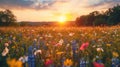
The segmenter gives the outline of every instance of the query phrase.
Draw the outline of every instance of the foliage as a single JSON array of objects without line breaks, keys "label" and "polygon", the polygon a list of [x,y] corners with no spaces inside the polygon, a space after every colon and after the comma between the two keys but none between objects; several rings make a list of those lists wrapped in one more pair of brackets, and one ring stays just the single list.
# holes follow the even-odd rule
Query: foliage
[{"label": "foliage", "polygon": [[16,17],[14,15],[10,10],[6,9],[5,11],[0,11],[0,26],[8,26],[15,25],[18,24],[14,22],[16,22]]},{"label": "foliage", "polygon": [[95,11],[87,15],[83,15],[77,18],[76,20],[76,24],[79,26],[84,26],[82,25],[90,26],[94,26],[107,25],[116,25],[120,23],[120,5],[116,5],[118,6],[114,6],[113,8],[109,8],[107,11],[103,12]]}]

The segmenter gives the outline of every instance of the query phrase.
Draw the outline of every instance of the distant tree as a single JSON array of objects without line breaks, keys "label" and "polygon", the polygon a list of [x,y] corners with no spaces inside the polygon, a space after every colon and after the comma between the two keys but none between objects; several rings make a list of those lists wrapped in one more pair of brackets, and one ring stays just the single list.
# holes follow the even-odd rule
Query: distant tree
[{"label": "distant tree", "polygon": [[18,23],[20,24],[18,25],[23,26],[29,26],[28,22],[25,22],[23,21]]},{"label": "distant tree", "polygon": [[101,13],[102,12],[96,11],[92,12],[87,15],[83,15],[79,17],[76,19],[76,23],[78,26],[83,25],[92,26],[105,25],[113,25],[120,24],[120,5],[118,5],[112,8],[110,8],[106,11]]},{"label": "distant tree", "polygon": [[6,9],[5,11],[0,11],[0,26],[8,26],[12,25],[16,23],[16,18],[12,12],[10,10]]},{"label": "distant tree", "polygon": [[78,26],[82,26],[85,25],[86,19],[87,16],[83,15],[84,16],[79,17],[76,19],[76,23]]},{"label": "distant tree", "polygon": [[115,25],[119,23],[120,23],[120,5],[118,5],[114,7],[107,10],[106,12],[108,16],[108,20],[107,21],[109,25]]}]

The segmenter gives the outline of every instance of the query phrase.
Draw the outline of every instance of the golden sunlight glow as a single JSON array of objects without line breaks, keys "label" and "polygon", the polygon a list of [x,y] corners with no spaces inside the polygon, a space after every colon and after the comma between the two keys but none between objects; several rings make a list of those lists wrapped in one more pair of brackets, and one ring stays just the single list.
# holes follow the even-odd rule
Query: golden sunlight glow
[{"label": "golden sunlight glow", "polygon": [[67,17],[65,16],[61,16],[58,18],[58,22],[61,23],[65,23],[67,21]]}]

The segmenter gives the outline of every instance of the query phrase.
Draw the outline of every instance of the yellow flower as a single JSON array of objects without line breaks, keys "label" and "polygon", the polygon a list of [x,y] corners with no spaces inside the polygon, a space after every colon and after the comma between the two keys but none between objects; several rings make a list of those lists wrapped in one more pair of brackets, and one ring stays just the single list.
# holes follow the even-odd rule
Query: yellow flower
[{"label": "yellow flower", "polygon": [[20,61],[15,60],[17,59],[9,59],[8,58],[7,63],[9,66],[10,67],[23,67],[22,64],[22,62]]},{"label": "yellow flower", "polygon": [[112,53],[114,57],[118,57],[120,55],[116,52],[112,52]]},{"label": "yellow flower", "polygon": [[105,44],[109,47],[112,45],[110,44]]},{"label": "yellow flower", "polygon": [[11,47],[14,49],[15,47],[16,46]]},{"label": "yellow flower", "polygon": [[64,61],[64,65],[67,66],[71,66],[73,63],[71,59],[67,59]]},{"label": "yellow flower", "polygon": [[60,55],[64,53],[65,52],[57,52],[56,54]]}]

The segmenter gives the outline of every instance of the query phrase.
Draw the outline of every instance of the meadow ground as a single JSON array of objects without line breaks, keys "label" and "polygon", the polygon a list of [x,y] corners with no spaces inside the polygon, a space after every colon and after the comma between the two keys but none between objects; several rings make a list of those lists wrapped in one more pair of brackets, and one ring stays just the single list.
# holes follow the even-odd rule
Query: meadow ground
[{"label": "meadow ground", "polygon": [[[7,58],[16,59],[22,61],[22,64],[23,62],[25,66],[28,65],[28,66],[32,64],[30,63],[34,62],[33,67],[34,67],[34,64],[37,67],[42,66],[40,67],[45,67],[51,66],[55,67],[70,66],[76,67],[82,65],[86,65],[86,67],[94,67],[92,66],[96,67],[95,64],[101,65],[101,67],[102,67],[103,63],[105,67],[109,67],[117,65],[119,65],[120,61],[119,62],[120,56],[119,58],[120,52],[120,26],[114,26],[110,27],[0,27],[0,52],[1,54],[5,53],[2,51],[6,48],[9,50],[7,54],[6,53]],[[27,57],[28,59],[25,60],[25,62],[19,58],[21,58],[22,57]],[[31,58],[35,60],[31,61],[31,60],[28,58]],[[5,43],[9,44],[7,45],[7,47]],[[11,61],[10,65],[12,63]]]}]

